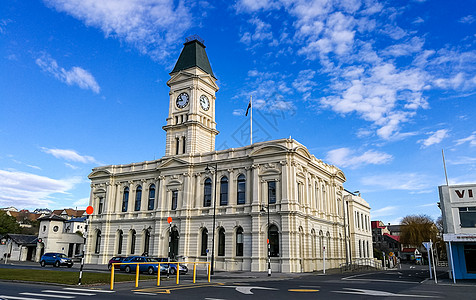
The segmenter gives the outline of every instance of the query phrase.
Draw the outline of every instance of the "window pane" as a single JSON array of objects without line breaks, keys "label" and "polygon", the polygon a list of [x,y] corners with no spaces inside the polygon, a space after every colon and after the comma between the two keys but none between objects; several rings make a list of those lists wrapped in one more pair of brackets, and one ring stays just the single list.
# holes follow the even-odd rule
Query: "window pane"
[{"label": "window pane", "polygon": [[238,178],[237,183],[237,204],[245,204],[246,182],[244,175],[240,175]]},{"label": "window pane", "polygon": [[176,210],[177,206],[178,195],[178,191],[174,190],[176,191],[172,191],[172,205],[171,209],[174,210]]},{"label": "window pane", "polygon": [[236,256],[243,256],[243,232],[242,228],[238,228],[236,234]]},{"label": "window pane", "polygon": [[209,178],[207,178],[204,183],[204,202],[203,206],[206,207],[212,206],[211,205],[211,190],[212,188],[211,183],[211,179]]},{"label": "window pane", "polygon": [[228,203],[228,179],[225,177],[223,177],[220,182],[220,205],[227,205]]},{"label": "window pane", "polygon": [[129,188],[126,187],[124,190],[123,199],[122,212],[126,212],[128,208],[129,189]]},{"label": "window pane", "polygon": [[148,206],[148,210],[152,210],[154,209],[155,197],[155,185],[151,185],[149,189],[149,197]]},{"label": "window pane", "polygon": [[269,229],[269,233],[270,251],[270,256],[273,257],[279,257],[279,235],[278,230],[276,226],[272,225]]},{"label": "window pane", "polygon": [[268,203],[276,203],[276,182],[274,181],[268,181]]},{"label": "window pane", "polygon": [[464,212],[465,211],[461,211],[459,212],[460,218],[461,227],[476,227],[476,212],[472,211],[468,211]]},{"label": "window pane", "polygon": [[139,186],[136,190],[136,194],[135,207],[135,211],[139,211],[141,207],[142,190],[141,186]]}]

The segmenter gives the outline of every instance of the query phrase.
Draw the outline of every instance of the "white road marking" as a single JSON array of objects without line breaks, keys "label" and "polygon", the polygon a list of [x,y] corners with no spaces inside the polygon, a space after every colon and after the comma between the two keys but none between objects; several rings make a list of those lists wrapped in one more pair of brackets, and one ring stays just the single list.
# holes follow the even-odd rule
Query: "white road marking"
[{"label": "white road marking", "polygon": [[225,300],[227,299],[215,298],[206,298],[203,300]]},{"label": "white road marking", "polygon": [[69,291],[51,290],[42,290],[43,293],[55,293],[66,294],[71,295],[73,292],[76,297],[76,295],[83,296],[93,296],[97,294],[91,293],[84,293]]},{"label": "white road marking", "polygon": [[153,296],[157,296],[157,294],[155,293],[139,292],[134,292],[134,294],[147,295]]},{"label": "white road marking", "polygon": [[67,296],[61,295],[43,294],[38,293],[22,292],[24,293],[18,293],[21,295],[32,296],[49,297],[56,298],[71,299],[76,297],[74,296]]},{"label": "white road marking", "polygon": [[45,300],[43,299],[35,298],[19,297],[14,296],[0,295],[0,298],[3,299],[21,300]]},{"label": "white road marking", "polygon": [[377,274],[379,273],[368,273],[366,274],[360,274],[354,275],[340,279],[343,280],[348,280],[363,281],[382,282],[401,283],[414,284],[418,284],[419,282],[408,281],[402,280],[404,281],[392,280],[379,279],[365,278],[355,278],[357,277],[370,275]]},{"label": "white road marking", "polygon": [[348,291],[333,291],[331,292],[338,293],[352,294],[373,296],[386,297],[392,296],[393,297],[399,297],[430,298],[440,298],[440,297],[433,295],[428,295],[406,294],[398,294],[384,291],[370,290],[361,289],[347,288],[343,288]]},{"label": "white road marking", "polygon": [[65,290],[80,291],[87,292],[104,293],[113,293],[116,291],[104,290],[89,289],[75,288],[62,288]]},{"label": "white road marking", "polygon": [[265,287],[247,286],[238,286],[240,287],[232,286],[218,286],[220,287],[235,288],[235,290],[239,292],[244,294],[251,295],[254,293],[250,291],[253,289],[257,289],[272,290],[277,290],[279,289]]}]

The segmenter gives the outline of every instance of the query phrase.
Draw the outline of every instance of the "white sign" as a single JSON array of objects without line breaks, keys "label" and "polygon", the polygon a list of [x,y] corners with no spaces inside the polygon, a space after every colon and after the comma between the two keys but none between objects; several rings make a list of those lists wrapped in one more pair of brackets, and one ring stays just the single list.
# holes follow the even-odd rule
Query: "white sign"
[{"label": "white sign", "polygon": [[424,242],[422,243],[424,247],[428,250],[431,248],[432,244],[432,242]]}]

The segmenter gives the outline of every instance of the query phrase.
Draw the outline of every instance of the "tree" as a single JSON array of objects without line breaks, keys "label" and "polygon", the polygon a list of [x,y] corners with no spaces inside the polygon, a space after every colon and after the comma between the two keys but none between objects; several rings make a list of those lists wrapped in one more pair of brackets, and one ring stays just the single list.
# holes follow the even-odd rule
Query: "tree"
[{"label": "tree", "polygon": [[437,241],[438,234],[438,230],[436,226],[431,217],[424,215],[410,215],[403,218],[401,222],[401,233],[400,240],[402,244],[411,245],[419,248],[422,246],[422,242],[427,242],[431,240],[435,242]]},{"label": "tree", "polygon": [[10,216],[4,211],[0,211],[0,234],[15,233],[20,233],[21,230],[19,225],[14,217]]}]

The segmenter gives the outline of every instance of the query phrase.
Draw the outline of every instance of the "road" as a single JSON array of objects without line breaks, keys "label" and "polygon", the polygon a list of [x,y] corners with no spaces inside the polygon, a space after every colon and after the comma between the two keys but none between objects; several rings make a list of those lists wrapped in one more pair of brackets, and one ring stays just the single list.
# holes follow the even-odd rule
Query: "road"
[{"label": "road", "polygon": [[173,279],[161,281],[161,285],[157,288],[155,280],[141,281],[137,289],[132,282],[115,284],[114,291],[110,291],[108,286],[80,287],[70,287],[39,284],[31,284],[4,282],[0,282],[0,298],[20,300],[49,299],[131,299],[191,299],[214,300],[249,299],[261,299],[265,298],[280,299],[347,299],[400,299],[404,298],[413,299],[476,299],[476,282],[454,285],[447,279],[440,278],[440,283],[436,285],[433,281],[428,280],[428,269],[424,265],[413,268],[406,266],[401,269],[375,272],[346,274],[289,276],[285,274],[275,274],[270,278],[263,274],[253,278],[239,277],[235,274],[218,273],[210,284],[203,279],[195,284],[191,283],[191,276],[182,276],[180,284],[176,285]]}]

